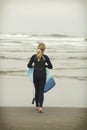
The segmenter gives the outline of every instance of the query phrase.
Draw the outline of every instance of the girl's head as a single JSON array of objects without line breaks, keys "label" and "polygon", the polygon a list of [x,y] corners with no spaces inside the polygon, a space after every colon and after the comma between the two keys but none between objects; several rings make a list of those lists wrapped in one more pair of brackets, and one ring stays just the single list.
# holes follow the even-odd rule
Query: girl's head
[{"label": "girl's head", "polygon": [[42,51],[43,54],[46,48],[45,44],[43,43],[39,43],[38,48],[39,49]]}]

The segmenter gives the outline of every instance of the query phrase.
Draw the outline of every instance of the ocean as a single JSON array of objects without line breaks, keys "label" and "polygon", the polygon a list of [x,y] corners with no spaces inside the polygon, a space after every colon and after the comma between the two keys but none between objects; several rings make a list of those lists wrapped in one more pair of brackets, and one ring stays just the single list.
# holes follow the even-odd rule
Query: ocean
[{"label": "ocean", "polygon": [[[12,88],[8,84],[9,89],[9,91],[7,91],[5,90],[6,86],[5,81],[9,80],[8,81],[9,84],[11,79],[12,82],[12,79],[17,79],[21,78],[24,83],[26,78],[27,80],[29,80],[29,78],[27,74],[27,64],[30,59],[31,56],[36,53],[37,49],[37,46],[39,42],[42,42],[46,44],[46,49],[45,54],[47,54],[50,58],[53,65],[53,69],[49,71],[51,71],[51,73],[54,77],[57,82],[63,81],[67,81],[68,85],[69,88],[70,84],[74,84],[76,82],[78,85],[75,86],[79,86],[79,90],[83,88],[83,89],[87,87],[87,40],[83,37],[66,36],[54,34],[48,35],[40,35],[12,34],[0,34],[0,77],[1,95],[1,99],[0,104],[1,106],[18,105],[26,106],[29,105],[28,102],[29,98],[26,103],[26,104],[22,102],[20,103],[10,101],[10,96],[9,99],[6,95],[6,94],[9,95],[9,93],[10,89],[14,88],[15,87],[13,84]],[[62,104],[54,103],[53,101],[53,106],[81,106],[87,106],[87,104],[85,105],[84,103],[77,105],[69,105],[72,103],[66,103],[62,102]],[[52,102],[48,101],[48,104],[52,106]],[[25,86],[29,87],[27,83],[26,82]],[[57,90],[57,92],[59,88],[55,87]],[[70,86],[72,86],[72,90],[73,89],[73,85]],[[16,97],[12,97],[13,99]],[[25,98],[28,98],[28,94],[27,97]],[[47,97],[45,98],[48,100]],[[63,82],[59,83],[61,84]],[[31,95],[30,99],[32,97]],[[30,81],[29,82],[31,85]],[[66,88],[65,91],[67,88],[66,86]],[[51,93],[52,95],[52,90]],[[22,94],[21,97],[23,96]],[[5,100],[8,99],[7,101]]]}]

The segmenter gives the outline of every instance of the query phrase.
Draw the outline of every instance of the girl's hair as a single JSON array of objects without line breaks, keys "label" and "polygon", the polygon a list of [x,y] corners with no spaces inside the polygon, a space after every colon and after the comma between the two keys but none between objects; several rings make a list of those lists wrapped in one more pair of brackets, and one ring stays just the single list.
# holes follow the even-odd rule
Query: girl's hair
[{"label": "girl's hair", "polygon": [[36,55],[38,60],[39,62],[42,56],[41,49],[37,49],[37,55]]},{"label": "girl's hair", "polygon": [[46,49],[46,48],[45,44],[41,42],[42,43],[39,43],[37,48],[40,49]]},{"label": "girl's hair", "polygon": [[37,55],[36,55],[39,62],[42,56],[43,60],[45,60],[45,58],[42,54],[42,53],[41,49],[37,49]]}]

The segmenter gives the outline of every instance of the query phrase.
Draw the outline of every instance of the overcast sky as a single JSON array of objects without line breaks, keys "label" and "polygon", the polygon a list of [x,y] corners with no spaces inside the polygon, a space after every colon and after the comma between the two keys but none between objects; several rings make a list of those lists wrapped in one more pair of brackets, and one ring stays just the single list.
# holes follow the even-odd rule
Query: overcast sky
[{"label": "overcast sky", "polygon": [[82,36],[87,36],[87,0],[0,0],[0,33],[17,33],[36,34],[56,34],[75,35],[79,36],[84,35]]}]

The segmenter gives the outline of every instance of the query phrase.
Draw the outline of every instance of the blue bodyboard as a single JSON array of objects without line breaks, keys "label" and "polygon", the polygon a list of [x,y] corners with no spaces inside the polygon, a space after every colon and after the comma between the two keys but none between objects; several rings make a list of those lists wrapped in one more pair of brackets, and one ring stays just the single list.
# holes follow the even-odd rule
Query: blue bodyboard
[{"label": "blue bodyboard", "polygon": [[[46,76],[47,74],[46,82],[44,90],[44,93],[48,92],[49,90],[53,88],[56,84],[54,79],[52,75],[50,73],[48,69],[46,67]],[[33,74],[34,68],[29,68],[28,71],[28,75],[29,77],[32,81],[33,83]]]}]

